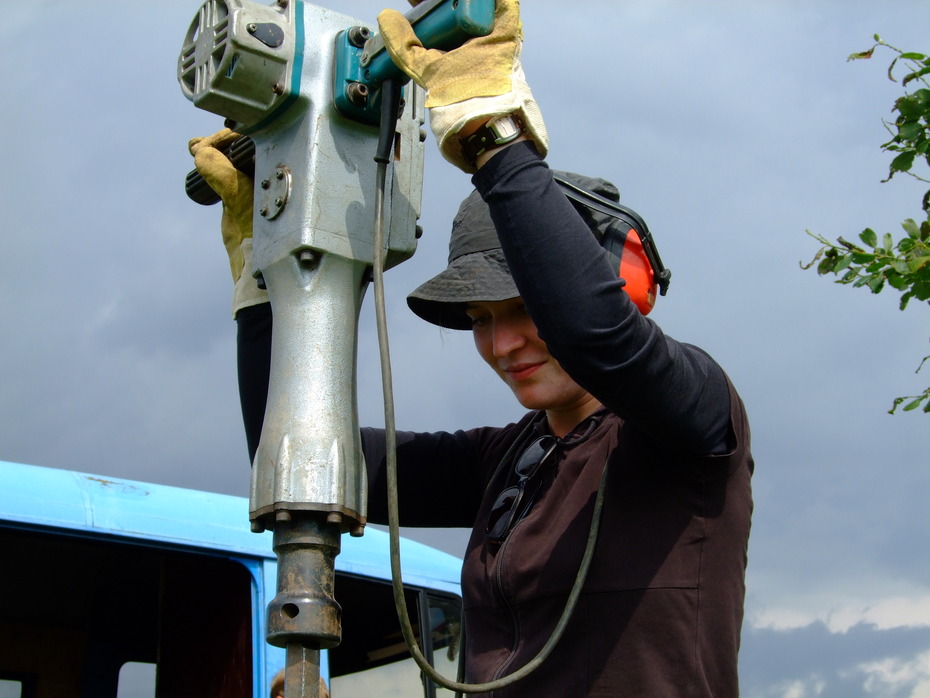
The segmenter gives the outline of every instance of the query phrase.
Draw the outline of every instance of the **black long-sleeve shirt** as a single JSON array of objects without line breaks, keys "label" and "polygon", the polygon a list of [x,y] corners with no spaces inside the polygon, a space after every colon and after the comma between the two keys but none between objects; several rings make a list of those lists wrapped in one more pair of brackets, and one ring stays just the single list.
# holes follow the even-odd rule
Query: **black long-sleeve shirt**
[{"label": "black long-sleeve shirt", "polygon": [[[466,651],[469,680],[483,682],[515,670],[534,656],[556,623],[579,565],[602,468],[609,472],[600,539],[584,593],[563,641],[542,668],[499,696],[576,695],[605,696],[729,696],[738,694],[736,662],[742,616],[747,543],[751,510],[749,430],[741,401],[721,368],[702,350],[669,338],[630,302],[590,231],[554,182],[546,165],[529,144],[518,144],[497,154],[472,180],[489,206],[514,279],[542,340],[568,374],[606,406],[561,440],[549,481],[531,510],[501,545],[488,539],[485,530],[496,495],[512,480],[508,448],[545,431],[545,421],[529,414],[517,424],[444,433],[399,433],[398,448],[401,522],[407,525],[473,527],[462,574],[467,626]],[[370,485],[369,514],[371,521],[384,521],[384,433],[362,430]]]}]

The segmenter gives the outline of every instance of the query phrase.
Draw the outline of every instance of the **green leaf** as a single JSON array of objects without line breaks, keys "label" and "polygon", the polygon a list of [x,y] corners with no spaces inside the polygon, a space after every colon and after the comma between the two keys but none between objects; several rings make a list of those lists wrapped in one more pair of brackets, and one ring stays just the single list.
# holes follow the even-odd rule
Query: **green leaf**
[{"label": "green leaf", "polygon": [[896,82],[893,74],[895,66],[898,60],[897,56],[891,63],[888,68],[887,73],[888,79],[893,82]]},{"label": "green leaf", "polygon": [[884,285],[884,278],[881,276],[873,276],[868,283],[869,287],[874,294],[880,293]]},{"label": "green leaf", "polygon": [[896,290],[902,291],[909,287],[907,279],[895,271],[891,270],[886,273],[886,278],[889,285]]},{"label": "green leaf", "polygon": [[852,261],[852,254],[847,254],[840,258],[836,263],[833,268],[833,273],[838,273],[849,267]]},{"label": "green leaf", "polygon": [[833,259],[829,257],[824,257],[817,266],[817,273],[823,276],[826,274],[830,274],[833,270]]},{"label": "green leaf", "polygon": [[867,264],[875,260],[875,255],[871,253],[868,253],[860,251],[855,251],[851,253],[853,260],[856,264]]},{"label": "green leaf", "polygon": [[912,152],[903,152],[893,159],[889,169],[893,172],[898,171],[906,172],[911,169],[916,154]]},{"label": "green leaf", "polygon": [[917,71],[909,74],[904,78],[902,82],[902,86],[905,86],[913,80],[918,79],[929,73],[930,73],[930,65]]},{"label": "green leaf", "polygon": [[899,126],[906,122],[919,120],[924,110],[924,107],[921,99],[917,98],[913,95],[907,95],[898,99],[895,103],[895,109],[900,112],[901,117],[895,121]]},{"label": "green leaf", "polygon": [[924,282],[916,282],[912,287],[913,295],[919,300],[924,301],[930,299],[930,283]]},{"label": "green leaf", "polygon": [[886,251],[890,253],[894,250],[894,240],[893,236],[889,233],[885,233],[883,237],[883,246]]},{"label": "green leaf", "polygon": [[863,243],[864,243],[868,246],[873,248],[877,247],[877,236],[875,232],[870,228],[866,228],[859,236]]},{"label": "green leaf", "polygon": [[913,120],[909,120],[899,125],[898,132],[898,138],[905,141],[914,141],[923,133],[924,129],[921,123],[917,119]]},{"label": "green leaf", "polygon": [[920,406],[924,399],[924,397],[920,397],[908,403],[903,407],[903,411],[911,411],[915,409]]},{"label": "green leaf", "polygon": [[914,219],[909,218],[902,221],[902,227],[906,232],[910,238],[918,239],[920,235],[920,229],[918,225]]},{"label": "green leaf", "polygon": [[870,59],[874,52],[874,45],[872,48],[866,51],[853,53],[848,56],[847,61],[857,60],[864,59]]},{"label": "green leaf", "polygon": [[914,52],[901,53],[900,58],[902,59],[922,61],[927,57],[923,54]]}]

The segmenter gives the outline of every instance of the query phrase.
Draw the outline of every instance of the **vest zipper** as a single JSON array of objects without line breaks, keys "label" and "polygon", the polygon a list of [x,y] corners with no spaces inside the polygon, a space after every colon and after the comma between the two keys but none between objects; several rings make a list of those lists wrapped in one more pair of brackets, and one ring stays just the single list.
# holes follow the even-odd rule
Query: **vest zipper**
[{"label": "vest zipper", "polygon": [[[521,640],[521,628],[518,614],[510,597],[505,591],[503,579],[503,565],[506,549],[511,540],[514,530],[522,524],[525,519],[521,519],[511,530],[503,542],[497,556],[497,562],[495,573],[495,579],[497,590],[503,600],[510,614],[514,637],[509,656],[503,660],[492,676],[492,680],[497,680],[507,672],[515,656]],[[489,695],[493,698],[497,692],[493,692]]]}]

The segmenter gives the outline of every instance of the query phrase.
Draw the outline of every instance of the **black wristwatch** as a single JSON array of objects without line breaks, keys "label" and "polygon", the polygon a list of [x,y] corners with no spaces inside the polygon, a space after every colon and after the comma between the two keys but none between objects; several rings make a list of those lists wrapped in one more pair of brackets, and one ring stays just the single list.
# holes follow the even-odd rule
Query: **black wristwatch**
[{"label": "black wristwatch", "polygon": [[475,165],[478,156],[489,149],[512,142],[522,135],[524,131],[524,124],[518,114],[508,114],[490,120],[468,136],[460,139],[463,155],[470,164]]}]

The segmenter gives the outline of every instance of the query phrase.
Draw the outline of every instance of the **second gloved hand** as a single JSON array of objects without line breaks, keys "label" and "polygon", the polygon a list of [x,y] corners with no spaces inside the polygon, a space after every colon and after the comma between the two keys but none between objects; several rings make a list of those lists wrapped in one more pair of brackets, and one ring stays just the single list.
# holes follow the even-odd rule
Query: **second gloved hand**
[{"label": "second gloved hand", "polygon": [[516,113],[522,118],[526,135],[533,141],[542,156],[548,152],[548,137],[541,113],[526,82],[520,59],[522,35],[518,0],[497,0],[493,31],[488,36],[472,38],[456,49],[447,52],[424,48],[407,19],[396,10],[384,10],[378,17],[379,29],[387,50],[395,64],[427,91],[426,107],[430,108],[430,124],[444,157],[466,172],[474,172],[476,168],[463,157],[458,135],[470,122],[486,121],[497,116]]},{"label": "second gloved hand", "polygon": [[267,293],[259,288],[252,274],[252,251],[253,183],[250,177],[238,170],[222,151],[241,136],[226,128],[208,137],[191,139],[188,146],[197,170],[214,191],[220,196],[223,206],[221,229],[224,245],[227,251],[234,283],[233,304],[233,318],[242,307],[268,302]]}]

